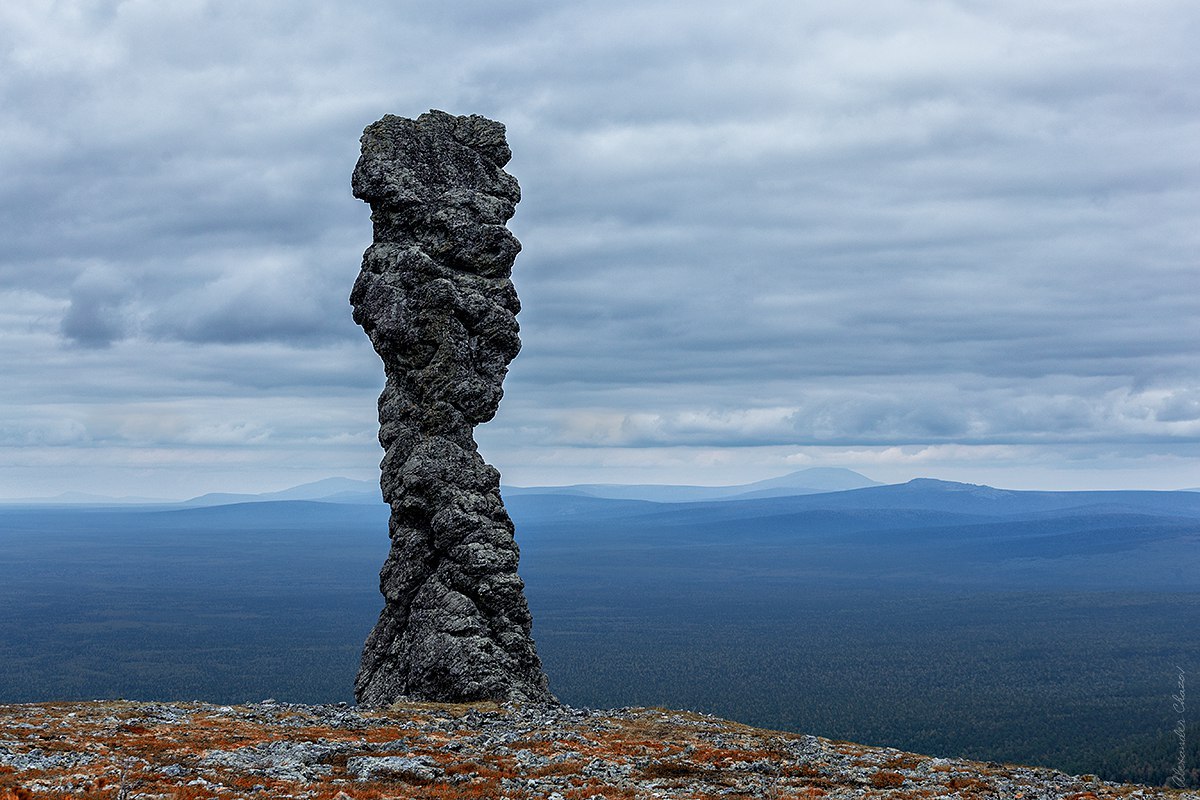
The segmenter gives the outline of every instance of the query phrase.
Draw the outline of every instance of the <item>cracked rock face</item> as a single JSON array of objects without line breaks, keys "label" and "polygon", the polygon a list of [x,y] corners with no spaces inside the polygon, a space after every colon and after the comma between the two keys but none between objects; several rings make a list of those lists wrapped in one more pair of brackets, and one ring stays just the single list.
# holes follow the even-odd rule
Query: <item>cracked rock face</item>
[{"label": "cracked rock face", "polygon": [[380,575],[385,607],[366,643],[354,692],[360,704],[379,707],[403,697],[436,701],[503,700],[553,702],[530,632],[532,621],[517,572],[518,550],[499,491],[500,474],[479,456],[472,429],[496,414],[508,365],[520,348],[516,318],[520,305],[509,275],[520,244],[505,226],[520,198],[518,183],[502,169],[511,157],[502,124],[477,116],[454,116],[433,110],[415,120],[387,116],[366,128],[353,180],[354,195],[371,204],[374,235],[350,298],[356,322],[363,327],[384,363],[386,386],[379,400],[382,496],[390,505],[391,550]]}]

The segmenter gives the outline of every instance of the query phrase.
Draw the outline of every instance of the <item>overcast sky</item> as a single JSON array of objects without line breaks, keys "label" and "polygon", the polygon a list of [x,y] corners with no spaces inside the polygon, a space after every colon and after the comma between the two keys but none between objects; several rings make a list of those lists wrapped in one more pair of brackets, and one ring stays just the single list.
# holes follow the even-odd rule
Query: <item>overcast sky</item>
[{"label": "overcast sky", "polygon": [[812,466],[846,466],[888,483],[923,475],[1019,488],[1180,488],[1200,485],[1200,6],[1192,0],[755,2],[284,2],[30,1],[0,5],[0,497],[80,492],[178,497],[214,490],[264,491],[333,475],[377,477],[375,401],[382,369],[346,302],[370,236],[368,209],[348,191],[362,127],[388,112],[412,117],[432,107],[505,122],[524,198],[511,225],[525,247],[515,267],[524,347],[511,369],[499,417],[476,432],[485,456],[514,484],[605,482],[735,483]]}]

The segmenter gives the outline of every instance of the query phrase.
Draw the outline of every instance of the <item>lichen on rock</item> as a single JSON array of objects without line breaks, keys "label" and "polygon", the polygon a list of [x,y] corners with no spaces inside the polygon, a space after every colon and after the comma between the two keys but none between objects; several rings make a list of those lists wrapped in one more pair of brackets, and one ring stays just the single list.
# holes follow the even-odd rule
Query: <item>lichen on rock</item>
[{"label": "lichen on rock", "polygon": [[477,116],[456,116],[434,110],[413,120],[388,115],[366,128],[352,183],[354,195],[372,205],[373,238],[351,296],[355,321],[363,327],[384,364],[386,385],[379,400],[382,493],[391,508],[391,550],[380,575],[385,606],[365,645],[354,691],[359,704],[377,706],[405,698],[439,701],[499,700],[553,702],[530,632],[532,621],[517,570],[518,554],[513,525],[501,501],[498,471],[481,459],[472,429],[496,415],[508,366],[521,347],[515,316],[521,307],[509,275],[521,245],[506,226],[520,198],[518,183],[503,168],[511,156],[502,124]]}]

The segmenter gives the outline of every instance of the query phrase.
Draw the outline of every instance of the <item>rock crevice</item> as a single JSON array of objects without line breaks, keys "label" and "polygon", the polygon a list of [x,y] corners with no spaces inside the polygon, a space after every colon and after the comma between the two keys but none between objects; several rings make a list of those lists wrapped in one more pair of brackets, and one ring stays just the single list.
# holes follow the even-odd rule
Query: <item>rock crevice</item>
[{"label": "rock crevice", "polygon": [[513,526],[499,495],[500,474],[478,454],[472,428],[496,415],[508,366],[521,347],[515,318],[521,307],[509,275],[521,245],[506,226],[520,199],[518,183],[503,168],[511,156],[502,124],[477,116],[454,116],[433,110],[415,120],[387,116],[366,128],[352,183],[355,196],[372,205],[373,238],[351,296],[355,321],[363,327],[383,362],[387,382],[379,400],[382,493],[391,508],[391,550],[380,574],[385,606],[365,646],[354,692],[360,704],[376,706],[407,698],[440,701],[499,700],[553,702],[530,633],[532,621],[517,571],[518,555]]}]

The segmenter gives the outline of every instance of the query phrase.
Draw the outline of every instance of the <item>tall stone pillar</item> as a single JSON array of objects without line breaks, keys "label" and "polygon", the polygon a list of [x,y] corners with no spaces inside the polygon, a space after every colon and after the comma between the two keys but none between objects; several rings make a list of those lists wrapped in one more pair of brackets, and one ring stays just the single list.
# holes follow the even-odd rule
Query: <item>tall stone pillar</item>
[{"label": "tall stone pillar", "polygon": [[382,493],[390,508],[391,549],[379,578],[385,606],[365,645],[354,691],[361,705],[381,706],[402,698],[452,702],[482,700],[554,702],[531,636],[531,619],[520,578],[514,528],[499,494],[500,473],[479,456],[472,429],[496,415],[507,367],[521,348],[515,316],[521,307],[509,275],[520,245],[506,226],[520,198],[518,183],[502,169],[511,157],[503,125],[479,116],[455,116],[434,110],[413,120],[388,115],[364,129],[360,159],[353,174],[353,195],[371,204],[374,235],[351,295],[354,320],[363,327],[384,364],[386,386],[379,400]]}]

